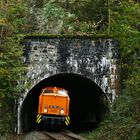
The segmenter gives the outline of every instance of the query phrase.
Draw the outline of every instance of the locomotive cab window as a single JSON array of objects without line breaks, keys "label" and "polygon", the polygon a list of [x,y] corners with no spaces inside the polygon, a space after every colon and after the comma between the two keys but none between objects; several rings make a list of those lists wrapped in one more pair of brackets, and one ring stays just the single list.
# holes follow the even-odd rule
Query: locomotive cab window
[{"label": "locomotive cab window", "polygon": [[47,90],[49,89],[45,90],[44,89],[43,94],[49,93],[53,93],[53,90]]},{"label": "locomotive cab window", "polygon": [[66,95],[67,94],[66,90],[58,90],[58,93],[62,95]]}]

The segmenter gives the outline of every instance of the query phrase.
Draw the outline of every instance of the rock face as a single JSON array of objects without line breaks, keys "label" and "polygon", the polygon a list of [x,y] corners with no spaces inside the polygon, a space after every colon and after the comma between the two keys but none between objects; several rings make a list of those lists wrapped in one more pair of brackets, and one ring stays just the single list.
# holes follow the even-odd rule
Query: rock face
[{"label": "rock face", "polygon": [[24,48],[24,61],[28,66],[28,70],[26,74],[21,76],[20,86],[27,87],[19,99],[18,104],[18,117],[17,128],[18,134],[20,131],[20,117],[21,107],[28,92],[38,83],[42,80],[56,74],[67,73],[75,73],[88,78],[95,82],[109,97],[112,102],[117,95],[118,87],[118,71],[117,62],[119,58],[118,45],[117,41],[110,38],[91,38],[93,37],[87,38],[80,37],[74,38],[62,37],[56,38],[58,37],[49,37],[45,36],[41,37],[35,37],[29,37],[25,39]]}]

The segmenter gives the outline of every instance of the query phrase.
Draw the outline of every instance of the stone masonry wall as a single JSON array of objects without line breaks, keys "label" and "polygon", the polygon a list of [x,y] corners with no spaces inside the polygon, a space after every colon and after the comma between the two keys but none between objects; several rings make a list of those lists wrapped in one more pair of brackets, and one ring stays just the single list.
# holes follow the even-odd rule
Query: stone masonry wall
[{"label": "stone masonry wall", "polygon": [[17,133],[20,133],[21,124],[20,119],[20,114],[23,102],[27,95],[30,90],[38,83],[42,80],[48,78],[49,76],[61,73],[76,73],[86,77],[94,81],[106,94],[110,99],[110,101],[114,101],[117,95],[118,97],[119,83],[118,68],[117,63],[119,58],[118,45],[117,41],[111,38],[88,38],[80,37],[74,38],[62,37],[58,38],[52,37],[40,37],[26,37],[24,44],[24,53],[23,60],[28,65],[28,69],[25,75],[21,75],[21,79],[18,84],[24,89],[18,100],[17,119]]}]

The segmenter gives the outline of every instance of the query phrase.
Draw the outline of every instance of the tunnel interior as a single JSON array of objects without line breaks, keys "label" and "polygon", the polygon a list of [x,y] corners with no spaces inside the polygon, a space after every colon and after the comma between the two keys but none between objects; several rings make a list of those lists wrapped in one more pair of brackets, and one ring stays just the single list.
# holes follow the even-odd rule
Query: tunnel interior
[{"label": "tunnel interior", "polygon": [[102,120],[108,109],[107,100],[107,99],[104,92],[102,91],[100,87],[91,80],[79,74],[69,73],[61,73],[49,77],[41,81],[30,90],[25,99],[22,105],[20,116],[21,120],[21,129],[23,133],[26,133],[37,128],[36,121],[36,117],[38,108],[39,96],[41,94],[41,90],[45,87],[49,86],[53,86],[62,87],[68,90],[70,99],[70,112],[71,124],[69,128],[69,129],[74,130],[78,130],[83,131],[88,128],[91,129],[95,128],[98,123]]}]

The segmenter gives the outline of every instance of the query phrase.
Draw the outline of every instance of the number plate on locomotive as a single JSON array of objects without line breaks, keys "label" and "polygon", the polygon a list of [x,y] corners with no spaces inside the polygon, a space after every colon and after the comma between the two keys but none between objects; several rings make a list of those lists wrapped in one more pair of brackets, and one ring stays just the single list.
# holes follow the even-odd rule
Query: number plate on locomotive
[{"label": "number plate on locomotive", "polygon": [[53,113],[58,114],[59,113],[59,109],[53,108],[51,108],[50,111],[50,113]]}]

